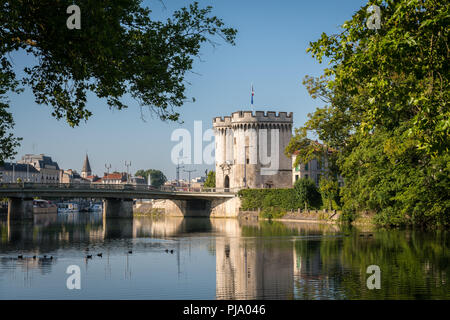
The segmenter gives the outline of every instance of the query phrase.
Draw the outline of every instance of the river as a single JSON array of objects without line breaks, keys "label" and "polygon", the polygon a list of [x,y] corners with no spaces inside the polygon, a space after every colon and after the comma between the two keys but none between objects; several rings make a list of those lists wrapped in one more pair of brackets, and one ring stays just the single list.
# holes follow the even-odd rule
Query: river
[{"label": "river", "polygon": [[[450,233],[445,231],[428,232],[411,230],[365,230],[334,225],[294,222],[240,221],[235,219],[177,218],[136,217],[132,220],[113,219],[104,221],[99,213],[71,213],[70,214],[36,215],[33,222],[8,222],[4,216],[0,220],[0,299],[450,299]],[[80,271],[80,289],[68,289],[67,280],[71,274],[66,273],[69,266],[78,266]],[[367,280],[372,274],[366,271],[371,264],[379,267],[380,289],[368,289]]]}]

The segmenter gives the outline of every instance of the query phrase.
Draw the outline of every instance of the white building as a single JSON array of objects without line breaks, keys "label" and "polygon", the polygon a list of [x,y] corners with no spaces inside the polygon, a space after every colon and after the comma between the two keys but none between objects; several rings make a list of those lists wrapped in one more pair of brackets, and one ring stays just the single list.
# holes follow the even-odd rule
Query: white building
[{"label": "white building", "polygon": [[60,183],[61,170],[56,162],[52,161],[51,157],[47,156],[43,154],[36,155],[32,154],[26,154],[17,164],[29,164],[35,167],[39,171],[41,175],[40,182],[45,183]]},{"label": "white building", "polygon": [[32,182],[37,183],[41,182],[41,175],[39,171],[33,166],[29,164],[7,163],[5,162],[0,168],[0,182],[5,183],[15,183],[19,181],[26,182]]},{"label": "white building", "polygon": [[[301,163],[294,168],[292,172],[292,181],[293,185],[297,180],[304,178],[308,178],[314,181],[317,187],[319,184],[321,177],[325,175],[329,169],[328,156],[323,155],[320,159],[314,159],[306,163]],[[298,153],[297,152],[292,155],[292,163],[294,164]],[[338,180],[340,186],[343,185],[343,179],[339,175]],[[316,141],[313,141],[313,143],[323,148],[325,146]]]}]

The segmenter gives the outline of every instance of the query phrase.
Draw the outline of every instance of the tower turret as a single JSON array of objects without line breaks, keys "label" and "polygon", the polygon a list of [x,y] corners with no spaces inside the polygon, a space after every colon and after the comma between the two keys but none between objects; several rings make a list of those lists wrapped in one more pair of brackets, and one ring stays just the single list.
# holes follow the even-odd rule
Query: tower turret
[{"label": "tower turret", "polygon": [[237,111],[230,116],[213,118],[213,124],[215,133],[216,149],[216,188],[223,188],[284,188],[292,186],[292,160],[285,155],[284,151],[290,140],[292,135],[293,113],[267,111],[269,112],[258,111],[254,113],[250,111]]},{"label": "tower turret", "polygon": [[92,175],[92,173],[88,157],[87,153],[86,155],[83,166],[81,174],[82,177],[85,178],[91,175]]}]

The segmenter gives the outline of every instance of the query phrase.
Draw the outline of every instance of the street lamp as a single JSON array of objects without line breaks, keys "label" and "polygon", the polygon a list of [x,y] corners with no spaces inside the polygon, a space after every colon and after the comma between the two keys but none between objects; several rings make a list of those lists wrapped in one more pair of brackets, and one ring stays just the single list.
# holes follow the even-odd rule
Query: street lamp
[{"label": "street lamp", "polygon": [[127,161],[125,161],[125,165],[127,168],[127,185],[129,182],[129,168],[131,165],[131,161],[127,163]]}]

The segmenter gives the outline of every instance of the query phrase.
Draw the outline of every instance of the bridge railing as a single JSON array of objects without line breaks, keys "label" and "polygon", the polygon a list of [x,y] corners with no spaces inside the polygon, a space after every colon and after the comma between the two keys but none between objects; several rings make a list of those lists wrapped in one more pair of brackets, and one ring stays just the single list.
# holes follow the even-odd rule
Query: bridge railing
[{"label": "bridge railing", "polygon": [[19,183],[0,183],[0,189],[21,189],[26,190],[41,189],[53,189],[57,188],[59,189],[84,190],[88,189],[97,190],[130,190],[143,191],[150,190],[168,192],[189,192],[196,193],[194,192],[203,193],[207,192],[218,193],[233,193],[239,190],[236,188],[206,188],[202,187],[176,186],[161,186],[159,189],[152,186],[146,185],[120,184],[111,184],[89,183],[39,183],[21,182]]}]

